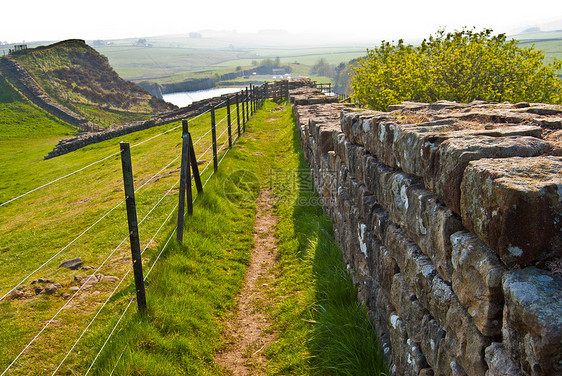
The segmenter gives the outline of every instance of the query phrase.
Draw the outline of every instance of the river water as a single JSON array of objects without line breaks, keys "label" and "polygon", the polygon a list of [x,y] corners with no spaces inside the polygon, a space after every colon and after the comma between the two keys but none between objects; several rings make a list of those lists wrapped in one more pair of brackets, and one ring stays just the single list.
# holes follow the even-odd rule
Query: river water
[{"label": "river water", "polygon": [[184,92],[180,92],[165,94],[163,95],[163,99],[167,102],[171,103],[179,107],[184,107],[196,101],[210,98],[218,96],[225,94],[234,93],[242,90],[242,88],[212,88],[210,89]]}]

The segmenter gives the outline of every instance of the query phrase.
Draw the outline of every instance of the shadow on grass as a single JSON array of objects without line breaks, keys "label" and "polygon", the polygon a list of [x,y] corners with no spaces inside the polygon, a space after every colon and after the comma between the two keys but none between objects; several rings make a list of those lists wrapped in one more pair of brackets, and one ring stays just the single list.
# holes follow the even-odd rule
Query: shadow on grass
[{"label": "shadow on grass", "polygon": [[388,374],[382,351],[378,344],[376,332],[368,318],[365,306],[357,302],[357,291],[343,261],[343,254],[335,240],[332,221],[323,211],[319,195],[315,190],[308,164],[304,160],[300,145],[298,131],[294,130],[292,139],[294,151],[299,157],[296,204],[293,217],[294,225],[297,232],[299,258],[312,258],[312,271],[315,284],[315,292],[312,317],[312,326],[308,336],[308,348],[313,357],[313,365],[321,374],[340,375],[379,375]]}]

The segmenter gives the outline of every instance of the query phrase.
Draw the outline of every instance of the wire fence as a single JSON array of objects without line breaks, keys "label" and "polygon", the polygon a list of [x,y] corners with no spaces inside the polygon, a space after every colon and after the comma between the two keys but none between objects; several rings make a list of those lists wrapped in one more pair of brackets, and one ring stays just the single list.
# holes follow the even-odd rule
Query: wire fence
[{"label": "wire fence", "polygon": [[[232,95],[215,107],[212,107],[193,118],[187,119],[191,123],[210,112],[212,116],[211,128],[197,137],[192,143],[193,152],[199,156],[195,161],[196,165],[202,164],[204,169],[196,175],[207,178],[201,187],[205,187],[214,174],[210,167],[213,163],[215,171],[225,157],[233,144],[245,129],[245,124],[266,98],[279,98],[288,96],[288,84],[285,80],[272,85],[255,86]],[[148,248],[162,237],[162,232],[171,231],[156,256],[151,262],[151,267],[142,279],[146,280],[168,246],[177,230],[169,228],[174,212],[178,211],[179,201],[173,205],[175,195],[172,194],[180,182],[180,178],[173,179],[173,175],[177,175],[181,172],[177,165],[182,154],[181,150],[174,150],[172,159],[155,173],[151,173],[133,192],[137,193],[155,185],[160,179],[173,182],[165,191],[154,199],[150,196],[145,197],[145,201],[151,201],[137,226],[146,226],[145,230],[153,235],[145,243],[140,255],[144,254]],[[108,248],[103,261],[85,278],[80,281],[80,285],[64,302],[57,310],[55,306],[54,313],[41,319],[38,311],[36,322],[41,323],[37,330],[12,358],[0,376],[7,374],[20,363],[37,341],[60,315],[66,309],[88,289],[92,286],[102,271],[108,269],[109,262],[121,249],[132,233],[123,231],[121,235],[113,227],[111,231],[119,241],[112,244],[112,239],[108,239],[101,248]],[[115,226],[107,220],[129,198],[128,196],[106,210],[51,256],[18,278],[16,283],[0,296],[0,301],[4,304],[13,304],[20,297],[17,293],[24,283],[34,277],[40,271],[52,267],[53,261],[91,232],[103,226]],[[92,309],[84,314],[92,314],[91,318],[81,330],[77,330],[80,334],[72,341],[58,364],[52,371],[52,376],[57,373],[76,349],[81,341],[116,294],[131,284],[129,276],[135,265],[130,265],[120,276],[116,285],[106,296],[94,314]],[[122,153],[120,150],[21,194],[0,205],[0,214],[3,207],[16,202],[26,196],[63,181],[71,176],[85,174],[88,169]],[[135,299],[133,295],[90,364],[85,374],[89,374]],[[180,124],[130,146],[134,148],[179,129],[182,125]],[[225,115],[218,122],[214,123],[215,111],[226,108]],[[214,158],[205,158],[212,150]],[[199,197],[199,191],[193,202]],[[151,220],[152,225],[146,227]],[[117,362],[121,359],[124,349]],[[44,373],[51,372],[44,369]],[[184,127],[183,134],[187,131]]]}]

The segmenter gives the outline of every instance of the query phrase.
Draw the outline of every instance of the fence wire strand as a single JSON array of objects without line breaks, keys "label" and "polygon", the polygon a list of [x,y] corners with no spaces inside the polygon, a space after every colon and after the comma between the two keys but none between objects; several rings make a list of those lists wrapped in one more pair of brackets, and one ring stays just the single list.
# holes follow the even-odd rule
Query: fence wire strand
[{"label": "fence wire strand", "polygon": [[[121,279],[118,284],[99,309],[95,315],[67,353],[63,359],[52,374],[53,376],[60,368],[79,342],[90,327],[115,293],[132,270],[132,265]],[[160,226],[152,237],[146,244],[144,248],[141,252],[141,256],[145,252],[156,237],[160,232],[168,220],[170,219],[171,215],[168,215],[164,221]],[[175,187],[179,181],[178,179],[174,184],[162,197],[145,216],[139,224],[140,225],[160,203],[171,191]],[[175,206],[171,213],[176,209],[177,205]]]},{"label": "fence wire strand", "polygon": [[[20,195],[0,204],[0,207],[4,206],[10,203],[26,196],[36,191],[51,185],[61,180],[76,174],[108,159],[115,156],[120,154],[122,152],[120,151],[109,155],[101,159],[91,163],[79,169],[55,179]],[[140,142],[131,146],[133,148],[168,133],[181,127],[181,123],[180,125],[174,127]],[[192,121],[202,116],[210,111],[209,109],[188,120]]]},{"label": "fence wire strand", "polygon": [[[0,375],[3,376],[21,356],[34,342],[53,321],[58,315],[83,289],[88,283],[101,269],[114,254],[123,244],[129,236],[129,233],[113,250],[102,263],[87,279],[80,287],[65,303],[24,348]],[[60,368],[81,339],[124,281],[132,269],[132,267],[130,267],[110,295],[103,304],[52,374],[55,375]],[[133,295],[125,309],[114,326],[87,370],[86,375],[88,375],[99,356],[116,330],[135,298]],[[49,185],[55,182],[77,173],[89,167],[108,159],[121,153],[117,152],[111,155],[73,172],[34,189],[26,193],[4,203],[0,204],[1,207],[6,204]],[[126,200],[123,200],[111,209],[70,243],[27,277],[14,288],[16,288],[34,273],[40,269],[74,242],[91,228],[102,220]],[[175,227],[144,277],[145,281],[155,266],[177,230]],[[176,204],[149,242],[146,245],[141,254],[147,249],[178,207],[178,204]],[[139,223],[140,225],[162,201],[177,184],[179,179],[159,200],[144,217]],[[180,125],[142,141],[130,147],[135,147],[172,131],[181,127]],[[178,159],[179,155],[155,175],[154,175],[145,183],[135,190],[135,192],[142,188]],[[111,373],[114,371],[123,354],[127,347],[125,345]],[[215,173],[211,172],[202,186],[205,187]],[[211,164],[210,160],[199,174],[202,176]],[[227,155],[230,147],[223,154],[218,162],[219,165]],[[209,130],[194,143],[195,144],[203,139],[212,130]],[[225,147],[228,141],[227,139],[221,146],[217,153],[221,152]],[[210,111],[210,109],[191,119],[194,120]],[[226,133],[228,127],[220,134],[219,139]],[[8,295],[13,289],[0,298],[0,301]],[[226,115],[218,124],[222,123],[227,117]],[[233,108],[230,112],[231,115],[237,108]],[[202,154],[205,155],[212,145]],[[217,105],[217,107],[226,102],[226,100]],[[193,202],[199,197],[198,193]],[[238,114],[235,119],[239,120]]]},{"label": "fence wire strand", "polygon": [[[0,376],[3,376],[11,367],[21,356],[45,330],[54,320],[60,313],[83,289],[88,283],[101,269],[114,254],[129,237],[128,233],[115,249],[113,250],[102,263],[87,279],[80,287],[65,303],[55,314],[43,327],[39,332],[24,348],[8,366],[3,372]],[[139,223],[139,225],[145,220],[152,211],[152,209]],[[164,196],[165,197],[168,193],[177,184],[177,180],[172,187]]]}]

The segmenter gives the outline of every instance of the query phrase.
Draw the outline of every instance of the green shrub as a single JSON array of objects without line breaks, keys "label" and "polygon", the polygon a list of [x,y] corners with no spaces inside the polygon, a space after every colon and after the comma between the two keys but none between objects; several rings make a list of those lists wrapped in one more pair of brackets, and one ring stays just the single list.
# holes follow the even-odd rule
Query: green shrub
[{"label": "green shrub", "polygon": [[519,48],[516,40],[508,40],[505,34],[492,35],[492,30],[488,29],[478,32],[464,28],[449,34],[440,29],[436,34],[423,41],[420,46],[406,45],[401,39],[396,45],[383,41],[380,46],[368,51],[367,57],[360,59],[357,65],[353,67],[354,75],[352,79],[353,98],[357,104],[377,110],[386,110],[389,105],[405,101],[434,102],[438,100],[450,100],[460,102],[469,102],[474,100],[522,102],[562,103],[562,82],[555,74],[562,66],[562,62],[556,60],[549,64],[544,64],[544,52],[532,48]]}]

